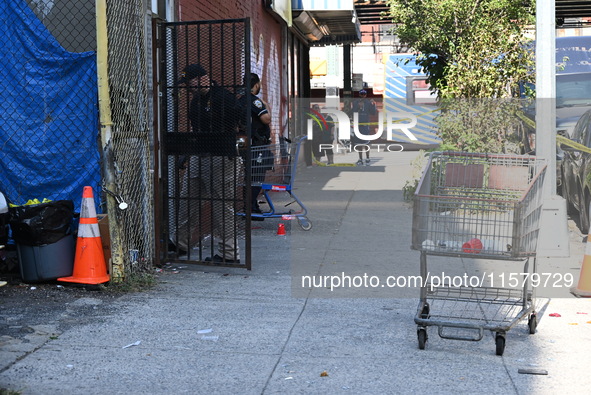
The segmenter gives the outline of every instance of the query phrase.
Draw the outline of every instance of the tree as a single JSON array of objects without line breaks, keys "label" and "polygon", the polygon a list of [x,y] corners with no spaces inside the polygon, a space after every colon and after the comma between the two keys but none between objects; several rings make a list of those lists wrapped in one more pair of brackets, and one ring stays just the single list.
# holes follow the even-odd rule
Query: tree
[{"label": "tree", "polygon": [[[480,151],[495,148],[505,140],[506,134],[515,125],[514,117],[507,117],[509,124],[488,126],[491,114],[498,114],[498,109],[483,111],[483,105],[503,106],[502,111],[514,112],[516,106],[507,106],[507,100],[488,100],[515,97],[519,96],[519,84],[533,81],[533,51],[524,30],[534,22],[535,0],[388,0],[391,18],[396,25],[395,32],[399,38],[417,53],[417,63],[426,73],[429,83],[438,93],[442,108],[439,134],[445,144],[460,149]],[[459,114],[468,122],[450,121],[450,115]],[[486,99],[477,102],[473,99]]]},{"label": "tree", "polygon": [[390,16],[397,26],[395,31],[401,41],[407,43],[412,49],[420,54],[418,63],[426,72],[432,87],[438,90],[440,97],[488,98],[493,97],[507,97],[513,95],[519,82],[529,81],[532,77],[533,54],[524,33],[526,28],[534,22],[533,1],[519,0],[389,0]]}]

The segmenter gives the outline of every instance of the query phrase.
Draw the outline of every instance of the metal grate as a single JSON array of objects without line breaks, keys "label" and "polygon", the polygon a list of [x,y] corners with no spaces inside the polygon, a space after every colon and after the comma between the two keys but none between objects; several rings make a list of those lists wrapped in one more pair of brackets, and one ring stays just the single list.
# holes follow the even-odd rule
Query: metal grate
[{"label": "metal grate", "polygon": [[451,255],[464,254],[479,257],[513,258],[535,256],[541,211],[542,185],[546,167],[543,161],[532,156],[456,153],[433,153],[417,190],[413,212],[413,235],[412,248],[435,254]]},{"label": "metal grate", "polygon": [[[239,130],[245,133],[248,142],[250,135],[250,110],[240,104],[240,98],[251,93],[243,87],[250,84],[249,21],[244,19],[169,23],[163,24],[159,34],[163,45],[161,49],[162,93],[161,99],[163,160],[164,186],[164,238],[171,244],[171,253],[167,259],[204,264],[217,264],[250,268],[250,225],[249,206],[244,203],[250,200],[250,188],[245,188],[245,177],[250,177],[250,151],[243,157],[239,151]],[[207,259],[216,255],[222,258],[221,263]]]}]

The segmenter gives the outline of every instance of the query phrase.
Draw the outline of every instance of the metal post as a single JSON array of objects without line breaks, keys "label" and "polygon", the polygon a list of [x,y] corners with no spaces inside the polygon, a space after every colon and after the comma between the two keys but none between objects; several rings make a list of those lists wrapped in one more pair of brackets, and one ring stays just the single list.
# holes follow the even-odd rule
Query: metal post
[{"label": "metal post", "polygon": [[348,98],[352,97],[352,88],[351,79],[352,75],[351,68],[351,45],[346,43],[343,47],[343,97]]},{"label": "metal post", "polygon": [[556,114],[555,99],[556,95],[555,70],[555,0],[538,0],[536,6],[536,155],[547,160],[548,170],[545,177],[544,196],[548,197],[556,194]]},{"label": "metal post", "polygon": [[537,156],[545,159],[548,165],[544,180],[543,195],[543,205],[538,242],[537,254],[541,256],[556,257],[569,256],[569,244],[566,214],[566,203],[564,199],[556,195],[556,119],[555,34],[555,0],[537,0],[536,5],[536,140],[535,147]]},{"label": "metal post", "polygon": [[[105,0],[96,0],[97,55],[97,75],[99,108],[101,135],[101,141],[104,157],[103,172],[104,170],[104,187],[109,191],[117,191],[113,164],[113,160],[111,138],[111,129],[112,125],[109,90],[108,65],[107,9]],[[111,269],[110,267],[111,280],[115,282],[121,282],[124,277],[124,267],[119,225],[116,213],[118,203],[111,194],[106,194],[107,208],[107,212],[109,215],[109,225],[111,244]]]}]

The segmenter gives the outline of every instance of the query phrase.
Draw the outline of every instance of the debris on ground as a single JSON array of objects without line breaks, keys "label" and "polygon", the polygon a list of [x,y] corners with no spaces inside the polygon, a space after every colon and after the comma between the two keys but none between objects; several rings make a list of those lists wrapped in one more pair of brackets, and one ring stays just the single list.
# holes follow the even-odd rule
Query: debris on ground
[{"label": "debris on ground", "polygon": [[521,374],[540,375],[548,375],[548,371],[544,369],[532,368],[524,368],[522,369],[518,369],[518,373]]},{"label": "debris on ground", "polygon": [[141,341],[139,340],[135,342],[122,347],[122,349],[131,348],[129,347],[138,346],[141,344]]}]

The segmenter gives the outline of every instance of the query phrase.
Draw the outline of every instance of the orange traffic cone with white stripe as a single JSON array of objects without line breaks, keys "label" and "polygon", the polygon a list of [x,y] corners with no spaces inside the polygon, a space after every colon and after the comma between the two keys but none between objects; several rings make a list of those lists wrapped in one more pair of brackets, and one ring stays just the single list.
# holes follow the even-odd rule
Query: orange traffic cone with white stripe
[{"label": "orange traffic cone with white stripe", "polygon": [[92,187],[85,186],[83,192],[76,250],[74,262],[73,275],[69,277],[58,278],[58,281],[87,284],[100,284],[109,281],[110,277],[107,272],[100,235],[94,200]]},{"label": "orange traffic cone with white stripe", "polygon": [[578,297],[591,297],[591,235],[588,235],[585,249],[585,253],[582,264],[579,281],[577,286],[570,289],[570,292],[574,295]]}]

